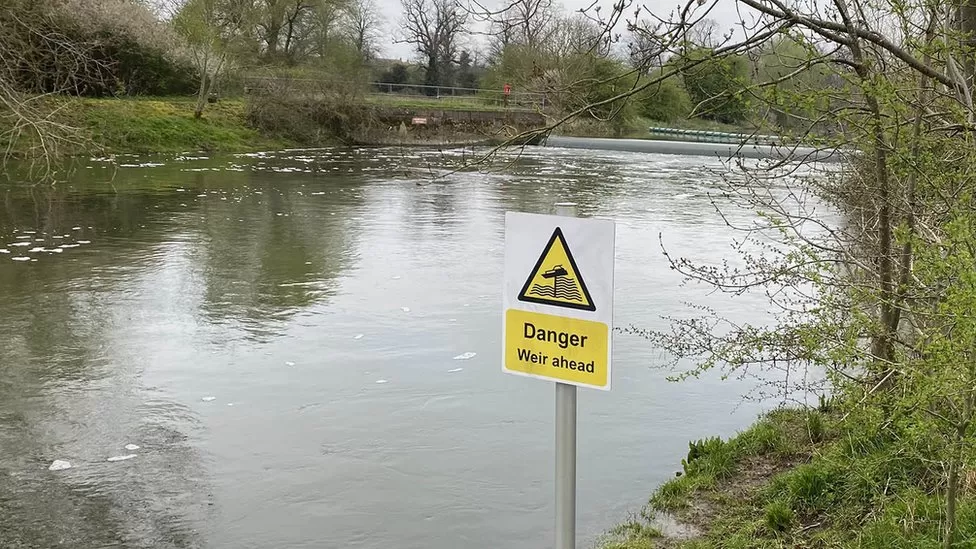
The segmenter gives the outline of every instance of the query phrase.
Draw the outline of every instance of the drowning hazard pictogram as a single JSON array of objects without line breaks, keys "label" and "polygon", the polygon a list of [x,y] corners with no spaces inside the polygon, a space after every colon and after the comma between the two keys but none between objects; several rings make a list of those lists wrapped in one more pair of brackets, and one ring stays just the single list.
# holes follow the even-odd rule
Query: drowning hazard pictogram
[{"label": "drowning hazard pictogram", "polygon": [[568,245],[560,228],[557,226],[535,265],[518,296],[519,301],[590,311],[596,311],[595,306]]}]

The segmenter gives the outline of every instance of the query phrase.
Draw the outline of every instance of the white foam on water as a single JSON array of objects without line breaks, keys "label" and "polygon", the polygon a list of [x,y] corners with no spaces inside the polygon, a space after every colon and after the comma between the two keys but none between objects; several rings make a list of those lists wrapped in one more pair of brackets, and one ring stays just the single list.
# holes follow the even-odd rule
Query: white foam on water
[{"label": "white foam on water", "polygon": [[401,310],[406,313],[410,312],[410,308],[405,306],[400,308],[402,309]]},{"label": "white foam on water", "polygon": [[75,248],[81,246],[78,244],[64,244],[58,247],[62,248]]},{"label": "white foam on water", "polygon": [[33,237],[29,236],[17,236],[16,239],[27,240],[29,240]]},{"label": "white foam on water", "polygon": [[124,446],[124,449],[128,451],[134,451],[140,449],[140,446],[131,443]]},{"label": "white foam on water", "polygon": [[92,241],[84,240],[80,240],[76,242],[79,244],[90,244],[91,242]]},{"label": "white foam on water", "polygon": [[355,334],[357,335],[353,336],[353,339],[358,340],[363,338],[364,336],[365,335],[361,333],[359,334]]},{"label": "white foam on water", "polygon": [[388,383],[388,380],[384,379],[383,379],[376,380],[375,384],[384,384]]},{"label": "white foam on water", "polygon": [[24,247],[32,245],[28,242],[13,242],[15,243],[10,243],[9,246],[14,247]]},{"label": "white foam on water", "polygon": [[52,238],[55,239],[63,239],[64,237],[60,235],[53,235]]},{"label": "white foam on water", "polygon": [[285,364],[287,366],[295,366],[295,362],[290,361],[286,361]]},{"label": "white foam on water", "polygon": [[11,252],[7,249],[0,249],[0,254],[10,254]]},{"label": "white foam on water", "polygon": [[11,259],[15,261],[21,261],[21,262],[25,261],[29,261],[32,259],[29,257],[24,256],[20,257],[12,257]]},{"label": "white foam on water", "polygon": [[107,461],[112,462],[116,462],[129,460],[134,458],[138,456],[135,454],[129,454],[125,455],[115,456],[107,458]]},{"label": "white foam on water", "polygon": [[227,403],[228,408],[229,407],[233,407],[234,405],[234,403]]},{"label": "white foam on water", "polygon": [[35,247],[27,251],[27,253],[36,253],[46,251],[44,247]]},{"label": "white foam on water", "polygon": [[44,251],[51,253],[62,253],[64,250],[60,248],[54,248],[52,249],[47,249]]},{"label": "white foam on water", "polygon": [[201,398],[201,400],[204,402],[210,402],[216,400],[216,397],[214,396],[206,396]]},{"label": "white foam on water", "polygon": [[391,278],[394,280],[398,280],[402,278],[401,275],[395,275]]},{"label": "white foam on water", "polygon": [[472,358],[476,356],[478,354],[475,352],[466,352],[461,354],[454,357],[454,360],[467,360]]},{"label": "white foam on water", "polygon": [[319,196],[324,195],[327,193],[323,192],[314,192],[310,194],[313,196]]},{"label": "white foam on water", "polygon": [[79,231],[77,230],[82,230],[82,227],[78,226],[79,227],[73,227],[72,230]]},{"label": "white foam on water", "polygon": [[49,471],[59,471],[63,470],[70,469],[72,466],[70,462],[65,460],[54,460],[49,467]]}]

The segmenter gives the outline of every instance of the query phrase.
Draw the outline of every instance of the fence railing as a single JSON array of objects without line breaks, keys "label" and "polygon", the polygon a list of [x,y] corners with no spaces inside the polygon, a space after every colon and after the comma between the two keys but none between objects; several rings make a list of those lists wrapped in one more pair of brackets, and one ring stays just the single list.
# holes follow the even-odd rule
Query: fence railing
[{"label": "fence railing", "polygon": [[748,143],[760,145],[775,145],[782,144],[787,141],[784,137],[776,135],[765,135],[698,130],[690,130],[661,127],[651,127],[647,129],[651,135],[675,138],[681,140],[718,143]]},{"label": "fence railing", "polygon": [[[368,100],[382,104],[433,107],[441,106],[476,108],[541,110],[550,106],[547,94],[513,89],[507,93],[501,89],[496,90],[492,89],[385,82],[369,82],[366,95]],[[243,78],[245,94],[258,90],[312,94],[322,93],[330,89],[338,89],[352,86],[349,82],[321,79],[263,76],[248,76]]]}]

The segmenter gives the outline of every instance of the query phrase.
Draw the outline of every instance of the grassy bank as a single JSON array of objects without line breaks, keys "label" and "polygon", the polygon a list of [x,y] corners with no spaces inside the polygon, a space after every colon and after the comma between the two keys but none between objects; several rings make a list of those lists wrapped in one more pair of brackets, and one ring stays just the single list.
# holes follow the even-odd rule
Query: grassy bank
[{"label": "grassy bank", "polygon": [[195,119],[193,115],[195,100],[188,98],[80,99],[69,100],[61,112],[65,122],[81,129],[95,146],[111,153],[123,153],[178,152],[192,150],[233,152],[288,147],[291,143],[263,135],[247,126],[245,120],[245,105],[243,100],[230,99],[207,105],[203,119]]},{"label": "grassy bank", "polygon": [[[903,447],[852,415],[844,419],[827,408],[818,410],[778,410],[760,419],[752,428],[729,440],[709,439],[691,443],[681,476],[663,484],[636,518],[616,528],[603,543],[603,549],[743,549],[830,548],[891,549],[942,549],[944,489],[931,481],[921,457],[904,453]],[[957,541],[952,548],[976,548],[976,509],[969,490],[960,501]],[[660,528],[675,519],[680,528]]]}]

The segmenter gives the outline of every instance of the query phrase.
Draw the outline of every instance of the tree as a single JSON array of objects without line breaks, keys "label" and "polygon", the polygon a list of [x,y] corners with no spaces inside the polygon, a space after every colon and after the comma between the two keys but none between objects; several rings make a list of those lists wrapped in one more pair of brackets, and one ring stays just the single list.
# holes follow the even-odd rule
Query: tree
[{"label": "tree", "polygon": [[456,0],[401,0],[404,13],[402,25],[404,35],[402,41],[414,46],[424,63],[425,75],[425,85],[430,86],[427,93],[436,94],[438,86],[450,85],[450,78],[454,63],[456,63],[460,37],[465,34],[468,13],[462,9]]},{"label": "tree", "polygon": [[458,60],[458,86],[463,88],[474,89],[478,87],[478,76],[475,71],[475,62],[470,53],[466,49],[460,53]]},{"label": "tree", "polygon": [[253,14],[252,7],[247,0],[188,0],[180,8],[173,19],[173,24],[177,31],[185,40],[191,57],[199,74],[199,83],[194,118],[202,117],[211,88],[225,69],[235,52],[235,48],[242,46],[244,34],[250,27]]},{"label": "tree", "polygon": [[746,60],[740,56],[726,56],[719,58],[713,58],[711,50],[695,48],[681,54],[674,62],[680,68],[683,85],[695,106],[693,114],[725,123],[735,123],[744,120],[748,110],[748,104],[744,92],[748,85],[749,72]]},{"label": "tree", "polygon": [[490,58],[498,57],[507,46],[520,46],[533,50],[544,48],[556,30],[557,14],[552,0],[512,0],[499,10],[492,10],[476,3],[475,18],[487,24],[490,28],[489,49]]},{"label": "tree", "polygon": [[383,19],[374,0],[353,0],[344,8],[343,23],[346,37],[359,53],[362,59],[367,61],[375,58],[379,50],[379,42],[383,27]]},{"label": "tree", "polygon": [[[976,396],[976,339],[971,310],[976,307],[974,273],[976,165],[976,111],[974,101],[976,2],[899,1],[809,3],[797,0],[739,0],[746,35],[711,47],[687,50],[688,30],[715,6],[715,0],[692,0],[656,29],[646,29],[670,52],[682,57],[636,88],[568,113],[564,120],[645,90],[680,75],[702,108],[747,96],[753,110],[789,108],[796,121],[794,135],[809,144],[833,147],[846,161],[839,173],[805,178],[794,164],[777,163],[765,170],[744,168],[744,180],[729,180],[721,191],[739,205],[758,211],[762,223],[728,227],[738,236],[739,261],[716,266],[669,255],[672,267],[692,280],[729,293],[764,292],[774,313],[768,324],[741,323],[703,307],[702,316],[673,318],[671,331],[644,334],[679,360],[692,359],[696,366],[679,371],[678,377],[693,376],[714,368],[734,376],[759,375],[765,380],[760,389],[786,401],[803,391],[830,391],[839,397],[849,422],[858,426],[862,442],[853,441],[841,467],[856,470],[864,452],[889,456],[900,470],[830,478],[829,493],[866,503],[864,516],[842,517],[821,508],[825,521],[860,530],[878,520],[877,505],[892,513],[914,513],[914,504],[899,510],[892,503],[911,493],[942,504],[940,513],[929,513],[912,530],[935,530],[943,548],[958,546],[957,510],[962,502],[963,469],[976,458],[974,423]],[[742,82],[736,63],[785,36],[798,43],[815,38],[817,47],[803,47],[799,59],[770,69],[760,82]],[[770,102],[765,90],[789,88],[790,100]],[[826,371],[826,379],[808,381],[814,371]],[[828,218],[823,211],[835,211],[841,220]],[[803,79],[820,71],[824,78]]]}]

